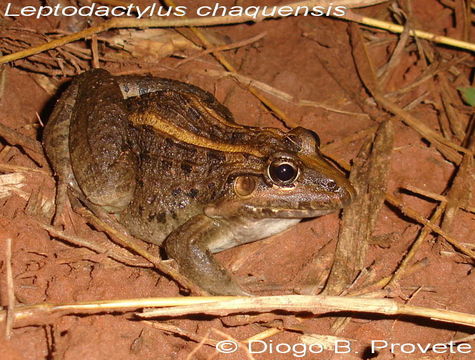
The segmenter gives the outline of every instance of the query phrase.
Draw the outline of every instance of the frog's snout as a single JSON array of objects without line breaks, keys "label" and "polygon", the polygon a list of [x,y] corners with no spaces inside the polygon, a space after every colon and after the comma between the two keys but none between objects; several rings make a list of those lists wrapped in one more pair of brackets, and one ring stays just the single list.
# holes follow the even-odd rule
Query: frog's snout
[{"label": "frog's snout", "polygon": [[355,199],[357,195],[356,189],[353,187],[349,181],[345,179],[342,184],[338,184],[339,188],[338,190],[341,203],[341,207],[345,207],[352,203]]}]

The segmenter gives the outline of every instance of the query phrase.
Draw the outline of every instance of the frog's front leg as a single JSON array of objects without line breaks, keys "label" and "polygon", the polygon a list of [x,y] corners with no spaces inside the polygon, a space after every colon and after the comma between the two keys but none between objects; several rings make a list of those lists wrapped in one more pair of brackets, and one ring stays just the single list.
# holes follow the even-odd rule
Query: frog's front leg
[{"label": "frog's front leg", "polygon": [[169,235],[165,242],[165,248],[167,255],[174,259],[179,265],[179,271],[192,281],[203,289],[212,294],[219,295],[249,295],[234,281],[232,277],[214,258],[212,254],[213,249],[216,243],[226,242],[226,240],[232,240],[233,235],[229,229],[225,224],[204,215],[196,215]]}]

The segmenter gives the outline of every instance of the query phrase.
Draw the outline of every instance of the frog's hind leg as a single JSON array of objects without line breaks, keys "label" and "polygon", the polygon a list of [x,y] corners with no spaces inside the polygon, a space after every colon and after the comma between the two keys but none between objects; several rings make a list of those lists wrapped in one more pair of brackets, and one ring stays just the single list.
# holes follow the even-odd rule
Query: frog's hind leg
[{"label": "frog's hind leg", "polygon": [[135,177],[137,160],[136,153],[132,148],[133,136],[133,129],[128,121],[127,114],[119,86],[113,77],[107,71],[98,69],[84,73],[81,77],[76,101],[71,121],[69,140],[70,144],[71,163],[75,178],[81,190],[89,201],[104,208],[110,212],[119,212],[127,206],[133,197],[136,181]]},{"label": "frog's hind leg", "polygon": [[53,223],[55,225],[65,225],[67,220],[70,216],[71,208],[67,196],[67,191],[68,185],[77,189],[77,184],[75,180],[71,166],[69,148],[69,128],[78,90],[77,81],[73,82],[60,97],[45,127],[43,134],[43,143],[49,160],[53,170],[57,177],[57,182],[55,202],[55,213]]}]

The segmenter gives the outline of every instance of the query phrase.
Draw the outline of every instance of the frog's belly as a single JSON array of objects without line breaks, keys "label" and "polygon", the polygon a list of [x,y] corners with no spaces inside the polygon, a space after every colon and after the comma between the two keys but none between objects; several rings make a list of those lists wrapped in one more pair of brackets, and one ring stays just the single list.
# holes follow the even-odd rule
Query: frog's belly
[{"label": "frog's belly", "polygon": [[167,236],[200,212],[200,208],[191,206],[180,211],[175,211],[167,209],[154,209],[146,208],[142,209],[142,206],[131,206],[121,213],[118,217],[120,223],[134,236],[152,244],[161,245]]},{"label": "frog's belly", "polygon": [[230,248],[263,239],[279,233],[293,226],[302,220],[300,219],[291,219],[270,218],[266,219],[234,219],[231,221],[226,221],[221,225],[227,227],[228,231],[223,232],[223,236],[215,240],[211,243],[208,243],[210,251],[214,253],[217,253]]}]

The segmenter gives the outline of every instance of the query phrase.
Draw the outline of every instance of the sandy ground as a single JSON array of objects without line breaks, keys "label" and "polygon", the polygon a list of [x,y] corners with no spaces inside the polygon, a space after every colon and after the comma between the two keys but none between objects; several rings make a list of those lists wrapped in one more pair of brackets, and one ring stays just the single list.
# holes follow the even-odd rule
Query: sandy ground
[{"label": "sandy ground", "polygon": [[[374,102],[359,77],[353,58],[347,22],[330,18],[295,17],[250,24],[211,28],[208,32],[221,41],[233,43],[264,34],[260,40],[225,52],[240,74],[289,94],[294,102],[267,95],[293,122],[318,132],[324,145],[333,144],[328,151],[334,158],[351,162],[368,136],[346,141],[348,137],[393,117]],[[11,256],[16,304],[67,303],[131,298],[179,296],[179,287],[153,269],[127,266],[83,248],[74,247],[50,236],[38,223],[48,221],[28,212],[28,199],[35,195],[52,204],[55,183],[48,166],[32,160],[23,148],[2,140],[0,144],[0,163],[42,170],[22,172],[24,186],[0,199],[0,294],[2,307],[8,304],[6,278],[6,237],[12,240]],[[417,349],[412,355],[384,350],[371,356],[360,352],[373,340],[415,344],[442,343],[468,336],[474,329],[411,318],[357,315],[337,331],[332,327],[335,317],[314,317],[277,313],[263,318],[232,316],[221,318],[209,316],[159,320],[196,336],[222,340],[224,334],[241,341],[274,326],[284,331],[265,340],[269,343],[301,344],[303,334],[331,335],[355,341],[355,351],[343,357],[329,350],[317,355],[307,354],[307,359],[468,359],[474,355],[425,353]],[[185,359],[199,344],[188,337],[169,333],[137,320],[130,314],[104,312],[93,315],[68,315],[41,319],[38,323],[14,326],[10,341],[1,336],[2,359]],[[340,214],[333,214],[302,223],[282,235],[226,251],[217,256],[245,285],[260,295],[303,293],[320,283],[331,267],[340,225]],[[457,252],[441,238],[430,234],[410,262],[424,261],[417,271],[407,273],[391,292],[374,292],[374,297],[390,297],[399,302],[475,314],[473,261]],[[61,59],[66,53],[48,52],[29,60],[11,63],[2,69],[1,123],[33,139],[40,140],[42,129],[39,119],[46,122],[60,84],[70,78],[59,75],[63,69],[69,76],[76,71],[68,60],[50,61],[55,57]],[[184,62],[179,56],[160,58],[148,56],[101,62],[101,66],[115,73],[140,73],[177,79],[197,85],[211,92],[231,110],[239,123],[283,128],[283,124],[242,85],[223,75],[223,68],[209,54]],[[394,118],[395,140],[391,159],[387,193],[395,193],[403,203],[429,219],[439,202],[400,189],[411,185],[436,194],[445,194],[459,168],[412,128]],[[444,108],[439,108],[444,76],[463,130],[467,127],[470,111],[461,101],[455,87],[470,85],[470,56],[405,93],[391,96],[391,100],[403,106],[428,127],[440,133]],[[393,207],[383,206],[372,236],[388,240],[370,244],[364,263],[369,274],[359,287],[393,274],[422,227]],[[18,17],[5,19],[0,30],[2,47],[19,46],[22,30],[26,39],[23,47],[45,41],[26,32],[41,33],[60,28],[65,31],[79,30],[83,20],[50,17],[45,19]],[[434,0],[407,1],[412,9],[410,17],[415,27],[431,32],[462,38],[461,28],[454,25],[454,10]],[[396,64],[390,68],[382,86],[385,94],[409,86],[426,71],[430,61],[423,58],[410,38]],[[363,30],[370,57],[379,71],[386,66],[397,44],[398,36],[381,31]],[[448,233],[469,248],[475,249],[475,225],[473,213],[459,210]],[[435,64],[467,56],[468,52],[424,43]],[[93,229],[78,215],[73,215],[74,226],[68,232],[92,241],[104,241],[106,235]],[[193,355],[192,359],[244,359],[247,355],[241,350],[233,354],[216,354],[213,346],[204,345]],[[388,14],[388,3],[358,11],[372,17],[394,21]],[[103,40],[120,32],[110,31],[100,34],[100,54],[125,54],[106,46]],[[254,355],[254,359],[291,359],[299,356],[268,351]],[[90,67],[90,63],[79,56],[75,64],[81,72]],[[198,53],[196,49],[174,50],[179,55],[188,56]],[[14,6],[39,5],[39,1],[16,1]],[[320,106],[300,106],[296,100],[310,100]],[[207,1],[187,1],[191,9]],[[459,145],[463,139],[449,133],[449,138]],[[77,47],[90,48],[81,42]],[[149,247],[156,254],[157,248]]]}]

